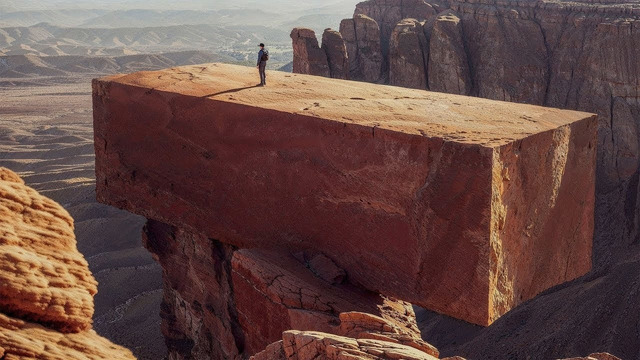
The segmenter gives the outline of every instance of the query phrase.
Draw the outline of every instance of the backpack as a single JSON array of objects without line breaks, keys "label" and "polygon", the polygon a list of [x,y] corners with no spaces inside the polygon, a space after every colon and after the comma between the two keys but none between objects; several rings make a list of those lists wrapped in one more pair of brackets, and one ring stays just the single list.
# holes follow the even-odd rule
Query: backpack
[{"label": "backpack", "polygon": [[269,54],[268,50],[263,50],[263,53],[261,58],[261,62],[265,62],[269,60]]}]

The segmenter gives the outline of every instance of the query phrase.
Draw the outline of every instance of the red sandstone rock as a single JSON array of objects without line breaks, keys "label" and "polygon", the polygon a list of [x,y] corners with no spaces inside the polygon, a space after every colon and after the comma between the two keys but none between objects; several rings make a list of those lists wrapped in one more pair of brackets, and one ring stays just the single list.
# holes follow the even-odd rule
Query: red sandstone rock
[{"label": "red sandstone rock", "polygon": [[83,256],[77,250],[73,227],[73,220],[61,206],[26,186],[16,174],[5,168],[0,168],[0,357],[5,360],[115,359],[134,359],[130,351],[115,345],[90,330],[94,306],[92,297],[97,293],[96,283]]},{"label": "red sandstone rock", "polygon": [[253,83],[250,69],[228,65],[209,65],[113,77],[94,82],[94,97],[98,200],[242,247],[284,248],[294,252],[308,248],[323,252],[345,271],[350,279],[364,287],[478,324],[487,325],[514,306],[549,287],[584,274],[590,268],[593,221],[595,150],[595,118],[589,114],[299,75],[273,74],[269,88],[237,90]]},{"label": "red sandstone rock", "polygon": [[77,251],[73,225],[73,220],[65,210],[52,200],[41,195],[27,186],[16,174],[5,168],[0,168],[0,232],[0,304],[0,311],[21,318],[45,324],[63,332],[76,332],[90,328],[94,309],[93,304],[93,297],[97,292],[97,283],[93,277],[83,256]]},{"label": "red sandstone rock", "polygon": [[87,330],[76,333],[62,333],[39,324],[11,317],[0,313],[0,354],[3,360],[100,360],[108,359],[119,360],[131,360],[136,359],[129,350],[114,344],[97,334],[92,330]]},{"label": "red sandstone rock", "polygon": [[402,86],[410,88],[423,89],[427,89],[427,62],[429,58],[429,52],[426,38],[424,34],[423,24],[414,19],[406,19],[397,24],[390,37],[389,70],[389,83],[392,85]]},{"label": "red sandstone rock", "polygon": [[408,18],[412,18],[421,22],[433,18],[437,13],[438,4],[429,2],[422,0],[373,0],[371,1],[364,1],[357,4],[354,13],[354,18],[359,15],[364,15],[373,19],[379,24],[381,36],[381,49],[384,59],[389,52],[389,40],[394,29],[401,20]]},{"label": "red sandstone rock", "polygon": [[[316,275],[294,257],[285,252],[273,252],[254,249],[237,250],[202,236],[188,233],[150,220],[145,229],[145,244],[162,265],[165,284],[165,296],[162,309],[163,327],[171,357],[176,359],[193,358],[235,359],[254,354],[282,337],[282,332],[288,330],[312,330],[340,334],[352,333],[378,335],[390,341],[437,353],[435,349],[421,340],[411,304],[385,298],[359,289],[349,284],[332,285]],[[377,321],[355,321],[354,317],[362,319],[362,312],[370,313]],[[311,260],[324,257],[316,254]]]},{"label": "red sandstone rock", "polygon": [[294,28],[290,35],[292,39],[294,52],[293,69],[293,73],[301,73],[328,77],[331,75],[326,53],[319,45],[314,31],[306,28]]},{"label": "red sandstone rock", "polygon": [[336,264],[329,258],[321,254],[315,254],[307,257],[303,254],[302,260],[313,273],[320,278],[334,285],[340,284],[346,279],[346,272],[342,269],[336,266]]},{"label": "red sandstone rock", "polygon": [[[274,344],[263,353],[257,354],[251,360],[311,360],[315,359],[338,360],[389,360],[394,359],[417,360],[435,360],[436,358],[413,348],[389,342],[369,339],[356,339],[318,332],[286,331],[283,335],[283,340]],[[274,355],[278,357],[271,358],[267,356]]]},{"label": "red sandstone rock", "polygon": [[[380,80],[382,76],[383,57],[381,52],[380,35],[380,31],[377,23],[372,19],[363,15],[357,15],[352,19],[348,19],[341,22],[340,31],[345,42],[349,61],[350,79],[372,82],[376,82]],[[295,73],[305,73],[299,72],[294,70]]]},{"label": "red sandstone rock", "polygon": [[[638,184],[640,157],[640,110],[637,86],[640,80],[640,48],[637,44],[640,15],[640,6],[634,1],[605,2],[588,0],[579,2],[517,1],[482,2],[475,0],[458,0],[445,3],[433,0],[370,0],[357,4],[355,14],[368,16],[379,24],[381,31],[381,52],[384,64],[391,61],[388,51],[392,30],[403,18],[416,18],[429,24],[434,20],[436,11],[453,10],[461,21],[457,23],[437,21],[431,34],[429,67],[437,67],[428,71],[430,89],[454,93],[462,93],[494,99],[528,103],[593,112],[599,114],[598,186],[596,216],[598,220],[596,243],[603,255],[595,258],[605,266],[615,254],[624,255],[640,233],[640,201]],[[360,70],[356,64],[351,73],[356,73]]]},{"label": "red sandstone rock", "polygon": [[345,42],[340,32],[330,29],[325,29],[322,39],[322,48],[326,54],[330,71],[330,75],[332,78],[345,79],[349,79],[349,61]]},{"label": "red sandstone rock", "polygon": [[622,360],[617,357],[607,353],[595,353],[585,357],[578,357],[563,359],[564,360]]},{"label": "red sandstone rock", "polygon": [[448,93],[466,95],[470,94],[472,85],[470,75],[469,62],[465,48],[461,20],[455,13],[449,10],[439,14],[432,27],[428,54],[429,59],[428,66],[428,81],[430,90]]}]

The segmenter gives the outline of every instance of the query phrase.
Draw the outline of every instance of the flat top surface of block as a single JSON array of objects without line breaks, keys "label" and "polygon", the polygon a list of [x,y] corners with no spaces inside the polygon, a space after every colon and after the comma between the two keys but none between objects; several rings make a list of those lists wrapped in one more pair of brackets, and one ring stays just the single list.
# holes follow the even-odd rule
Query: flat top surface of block
[{"label": "flat top surface of block", "polygon": [[268,71],[268,87],[256,87],[259,79],[257,69],[243,66],[220,64],[204,64],[163,70],[105,77],[100,81],[109,81],[163,91],[233,103],[349,123],[438,138],[462,143],[475,144],[491,147],[500,146],[531,135],[553,129],[592,116],[588,113],[556,109],[411,89],[274,71]]}]

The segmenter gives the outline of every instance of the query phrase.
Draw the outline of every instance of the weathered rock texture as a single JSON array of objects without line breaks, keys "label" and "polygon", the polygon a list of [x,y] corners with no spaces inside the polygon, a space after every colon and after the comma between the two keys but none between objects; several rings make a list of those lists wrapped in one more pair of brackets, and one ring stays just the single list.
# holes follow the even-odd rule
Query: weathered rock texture
[{"label": "weathered rock texture", "polygon": [[[462,23],[459,17],[451,11],[446,11],[437,17],[430,31],[429,49],[426,55],[429,59],[428,64],[428,87],[430,90],[463,95],[470,94],[472,85],[471,78],[471,74],[462,27]],[[408,86],[404,84],[397,84],[400,86]]]},{"label": "weathered rock texture", "polygon": [[337,266],[320,253],[300,253],[294,256],[286,252],[238,249],[200,235],[196,235],[156,221],[148,221],[144,234],[145,244],[164,268],[164,301],[162,306],[163,330],[172,359],[202,358],[233,359],[257,353],[282,337],[282,332],[289,330],[321,331],[365,338],[378,338],[416,348],[437,355],[437,350],[421,340],[411,304],[387,298],[365,291],[345,282],[344,277],[335,277]]},{"label": "weathered rock texture", "polygon": [[247,88],[254,81],[245,67],[213,64],[106,78],[94,81],[94,107],[98,200],[239,247],[321,251],[345,272],[353,284],[485,326],[522,301],[528,300],[546,288],[582,275],[590,269],[593,214],[596,118],[589,114],[344,81],[275,73],[268,89]]},{"label": "weathered rock texture", "polygon": [[[435,360],[437,357],[413,348],[385,341],[341,336],[317,332],[285,331],[282,340],[269,345],[265,350],[253,356],[250,360],[312,360],[316,359],[339,360],[393,360],[397,359],[414,360]],[[576,357],[561,360],[621,360],[609,353],[596,353],[585,357]],[[457,356],[444,358],[442,360],[465,360],[464,358]]]},{"label": "weathered rock texture", "polygon": [[34,190],[26,186],[18,176],[6,169],[0,167],[0,228],[1,232],[0,243],[0,311],[19,317],[48,325],[63,332],[76,332],[90,328],[94,309],[93,304],[93,297],[97,292],[97,283],[89,271],[87,262],[77,250],[73,227],[73,220],[65,210],[52,200],[40,195]]},{"label": "weathered rock texture", "polygon": [[608,353],[595,353],[585,357],[577,357],[565,359],[562,360],[619,360],[619,358]]},{"label": "weathered rock texture", "polygon": [[231,246],[154,221],[148,221],[143,238],[146,245],[163,267],[165,284],[162,311],[164,331],[171,359],[205,358],[232,359],[245,357],[261,351],[268,345],[280,339],[285,330],[321,331],[362,338],[381,339],[415,348],[437,356],[438,352],[435,348],[421,340],[414,313],[410,304],[373,294],[346,283],[344,277],[335,277],[337,267],[324,255],[317,253],[300,253],[294,256],[286,252],[277,252],[254,249],[238,250]]},{"label": "weathered rock texture", "polygon": [[[329,77],[331,74],[327,56],[327,50],[320,48],[314,31],[306,28],[294,28],[290,35],[292,37],[294,52],[299,55],[294,56],[293,67],[293,72]],[[339,60],[332,56],[333,67],[337,69],[340,65]],[[333,46],[326,45],[326,47],[333,50]]]},{"label": "weathered rock texture", "polygon": [[413,348],[388,342],[370,339],[358,339],[318,332],[304,332],[292,330],[282,333],[282,341],[277,342],[250,359],[255,360],[312,360],[316,359],[337,360],[390,360],[394,359],[417,360],[434,360],[438,358]]},{"label": "weathered rock texture", "polygon": [[345,79],[349,79],[349,66],[350,68],[347,52],[346,44],[340,32],[330,29],[325,29],[322,39],[322,48],[326,54],[328,61],[328,65],[330,69],[330,74],[332,78]]},{"label": "weathered rock texture", "polygon": [[[413,18],[425,23],[425,31],[428,41],[428,61],[424,63],[428,89],[507,101],[528,103],[593,112],[599,115],[597,182],[598,186],[596,214],[597,223],[596,240],[596,263],[605,267],[618,254],[628,251],[628,247],[640,238],[640,204],[638,194],[640,154],[640,97],[637,90],[640,79],[640,35],[639,31],[640,5],[635,1],[603,2],[586,0],[578,2],[550,1],[523,1],[478,2],[474,0],[369,0],[356,5],[354,19],[366,16],[376,22],[380,27],[382,63],[399,62],[420,63],[422,56],[417,48],[409,61],[404,53],[386,52],[393,40],[392,32],[404,19]],[[393,84],[413,87],[412,74],[416,73],[415,67],[407,67],[404,74],[400,68],[389,76],[385,67],[381,79],[407,79]],[[352,59],[358,50],[356,45],[348,53],[352,74],[364,69]],[[342,32],[348,48],[352,30]]]},{"label": "weathered rock texture", "polygon": [[73,220],[61,206],[26,186],[16,174],[5,168],[0,168],[0,354],[3,359],[133,359],[132,353],[113,344],[90,330],[94,307],[93,298],[97,291],[97,285],[83,256],[77,250],[73,227]]},{"label": "weathered rock texture", "polygon": [[[451,344],[452,352],[443,344],[435,344],[449,353],[463,353],[473,358],[498,359],[505,357],[503,350],[492,345],[499,341],[510,351],[510,358],[526,358],[533,353],[545,358],[607,350],[624,358],[639,358],[640,339],[627,337],[623,340],[605,335],[605,324],[619,333],[635,332],[637,324],[627,316],[638,311],[638,303],[627,296],[638,288],[637,275],[630,270],[630,262],[637,264],[640,234],[639,170],[640,158],[640,97],[637,92],[640,81],[640,32],[640,4],[636,1],[484,1],[466,0],[446,1],[422,0],[437,12],[423,17],[424,4],[409,6],[402,0],[371,0],[357,5],[355,15],[369,16],[377,22],[384,33],[406,18],[417,18],[426,23],[425,30],[429,43],[428,85],[431,90],[466,94],[494,99],[529,103],[594,112],[599,115],[596,206],[595,210],[594,277],[573,283],[571,287],[537,299],[498,324],[482,332],[461,350],[459,344]],[[592,297],[600,292],[592,292],[594,288],[610,288],[606,295]],[[609,312],[610,303],[626,304]],[[382,52],[386,62],[394,60]],[[383,43],[392,36],[381,35]],[[459,20],[444,22],[445,17]],[[559,305],[565,312],[556,311]],[[568,298],[573,300],[565,308]],[[567,312],[577,315],[567,317]]]},{"label": "weathered rock texture", "polygon": [[[340,31],[346,44],[350,75],[350,79],[372,82],[376,82],[381,80],[383,65],[383,58],[381,53],[380,30],[378,25],[375,20],[363,15],[358,15],[351,19],[347,19],[341,22],[340,27]],[[298,56],[294,50],[294,59]]]},{"label": "weathered rock texture", "polygon": [[391,85],[405,86],[410,88],[423,89],[427,88],[427,64],[428,60],[427,43],[423,28],[423,24],[414,19],[407,19],[400,22],[393,31],[390,42],[390,62],[389,79]]}]

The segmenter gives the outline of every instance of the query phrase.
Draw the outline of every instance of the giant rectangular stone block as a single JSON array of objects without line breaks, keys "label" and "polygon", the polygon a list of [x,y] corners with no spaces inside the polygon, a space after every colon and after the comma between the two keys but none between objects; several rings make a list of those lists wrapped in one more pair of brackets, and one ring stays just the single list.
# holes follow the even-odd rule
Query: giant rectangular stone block
[{"label": "giant rectangular stone block", "polygon": [[267,87],[255,87],[257,70],[239,66],[212,64],[106,77],[93,82],[97,185],[99,201],[240,247],[299,250],[311,249],[323,253],[346,271],[350,282],[477,324],[487,325],[513,307],[548,288],[583,275],[590,269],[593,227],[596,139],[596,117],[592,114],[400,88],[270,71]]}]

